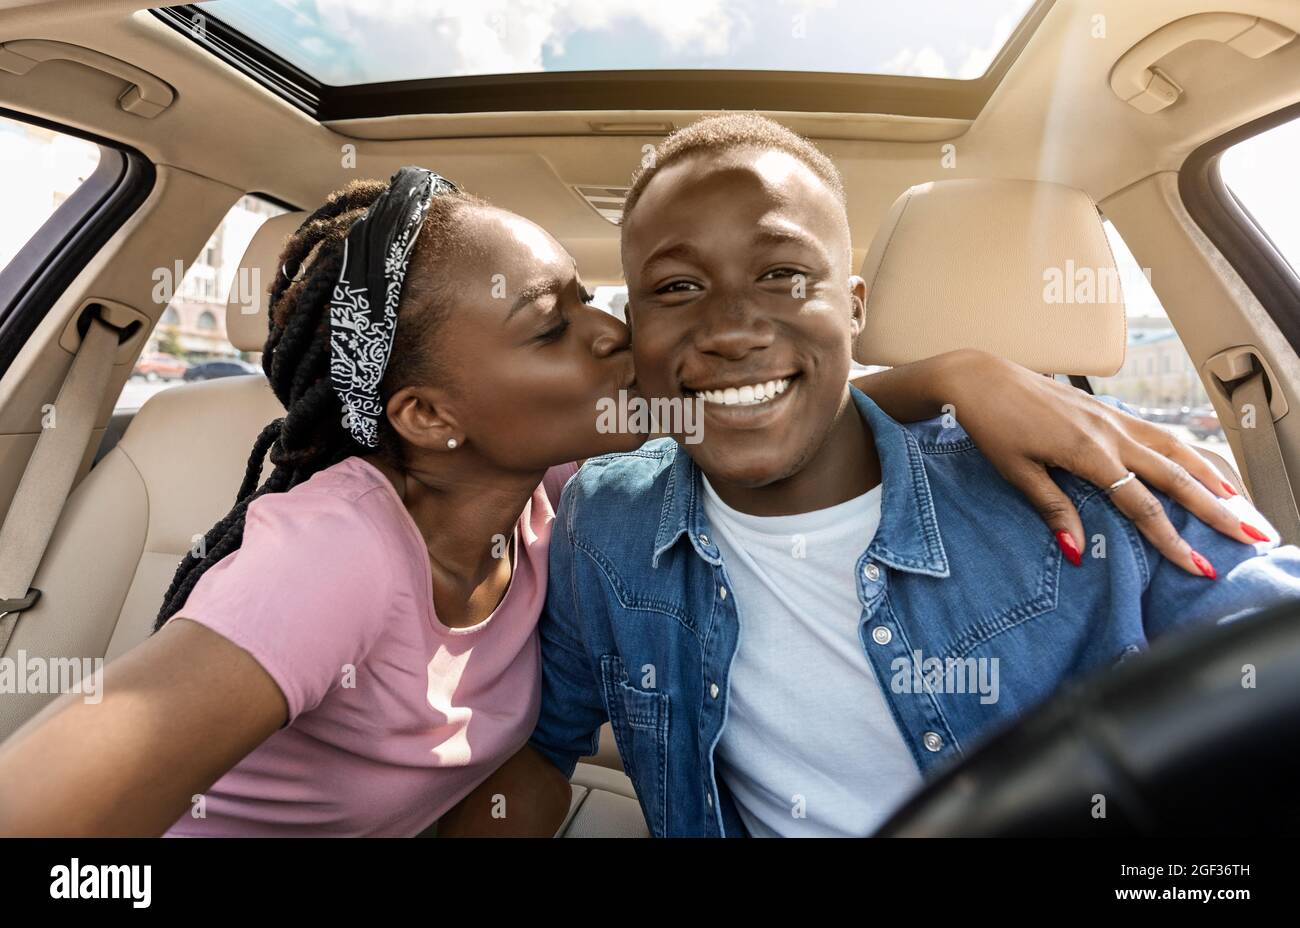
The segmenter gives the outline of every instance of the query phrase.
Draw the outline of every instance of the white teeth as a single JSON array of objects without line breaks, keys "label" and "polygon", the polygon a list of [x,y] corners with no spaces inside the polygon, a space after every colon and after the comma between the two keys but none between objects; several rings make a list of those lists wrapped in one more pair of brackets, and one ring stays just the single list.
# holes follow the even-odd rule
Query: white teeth
[{"label": "white teeth", "polygon": [[704,390],[697,393],[707,402],[728,405],[753,405],[768,402],[786,390],[791,382],[788,378],[747,385],[716,390]]}]

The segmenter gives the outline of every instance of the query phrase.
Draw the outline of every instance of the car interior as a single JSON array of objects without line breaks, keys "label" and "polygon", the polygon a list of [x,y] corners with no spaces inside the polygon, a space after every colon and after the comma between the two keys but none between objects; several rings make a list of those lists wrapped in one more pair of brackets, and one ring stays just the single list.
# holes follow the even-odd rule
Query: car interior
[{"label": "car interior", "polygon": [[[1216,437],[1200,444],[1227,481],[1247,495],[1287,541],[1300,542],[1300,421],[1289,406],[1300,401],[1300,290],[1294,232],[1258,221],[1264,207],[1226,184],[1219,160],[1235,146],[1300,123],[1300,5],[1291,0],[1034,0],[1002,4],[1016,13],[985,69],[972,77],[937,76],[914,63],[891,73],[797,70],[715,69],[408,75],[347,83],[274,46],[284,31],[256,34],[247,4],[204,3],[163,8],[122,0],[0,0],[0,119],[95,146],[98,162],[0,267],[0,593],[0,655],[116,657],[147,637],[177,562],[234,501],[254,438],[283,411],[260,372],[182,376],[139,365],[168,348],[159,331],[172,294],[158,289],[172,268],[194,264],[232,208],[253,194],[264,208],[225,271],[224,317],[203,324],[225,335],[231,360],[255,360],[267,337],[266,302],[284,240],[329,192],[356,178],[387,178],[403,164],[423,165],[548,229],[576,259],[585,284],[615,293],[622,283],[617,219],[634,167],[669,132],[713,111],[757,110],[815,141],[844,174],[855,259],[869,292],[860,364],[887,368],[964,346],[985,349],[1100,394],[1144,351],[1153,323],[1135,316],[1136,293],[1158,307]],[[607,725],[598,754],[579,764],[563,836],[649,836]],[[1043,268],[1098,269],[1125,282],[1108,299],[1045,305]],[[0,693],[0,740],[54,698],[46,694]],[[1285,173],[1252,178],[1300,215],[1294,147]],[[1132,395],[1131,405],[1197,407],[1200,403]],[[163,385],[137,404],[123,405],[124,392]],[[1123,263],[1134,261],[1145,279],[1132,286]]]}]

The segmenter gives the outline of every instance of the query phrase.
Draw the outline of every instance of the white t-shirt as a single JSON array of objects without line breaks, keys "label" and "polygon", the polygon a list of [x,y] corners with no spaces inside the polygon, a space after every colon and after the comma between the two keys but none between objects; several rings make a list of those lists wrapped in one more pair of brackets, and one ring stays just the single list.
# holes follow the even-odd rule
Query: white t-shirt
[{"label": "white t-shirt", "polygon": [[720,776],[731,791],[747,829],[755,836],[870,835],[921,782],[920,772],[899,731],[858,634],[862,608],[856,593],[855,566],[876,532],[881,517],[881,487],[831,508],[791,516],[763,517],[740,512],[726,505],[704,478],[704,507],[733,589],[740,627],[738,646],[730,673],[728,714],[717,749]]}]

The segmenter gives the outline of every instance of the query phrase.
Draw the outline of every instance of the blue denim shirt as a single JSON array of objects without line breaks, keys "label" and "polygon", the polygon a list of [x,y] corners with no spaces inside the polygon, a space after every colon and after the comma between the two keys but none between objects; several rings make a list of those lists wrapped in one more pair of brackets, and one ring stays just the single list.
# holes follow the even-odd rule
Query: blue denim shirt
[{"label": "blue denim shirt", "polygon": [[[1088,540],[1082,568],[1069,565],[1029,501],[1005,481],[952,420],[899,425],[855,387],[852,400],[872,431],[882,470],[882,513],[878,530],[858,560],[854,579],[861,608],[859,640],[906,742],[926,779],[1072,679],[1116,663],[1171,628],[1226,617],[1300,595],[1300,549],[1245,544],[1221,536],[1161,495],[1175,528],[1219,571],[1217,581],[1190,575],[1162,558],[1096,486],[1060,472],[1053,475],[1082,515]],[[662,438],[634,452],[590,459],[564,490],[550,549],[550,582],[540,629],[543,661],[543,703],[531,744],[570,776],[579,757],[595,753],[599,727],[608,719],[649,826],[655,836],[744,836],[746,831],[715,765],[715,749],[727,719],[729,671],[739,638],[736,596],[702,510],[699,470],[674,441]],[[997,694],[971,681],[997,667]],[[955,669],[938,673],[932,657]]]}]

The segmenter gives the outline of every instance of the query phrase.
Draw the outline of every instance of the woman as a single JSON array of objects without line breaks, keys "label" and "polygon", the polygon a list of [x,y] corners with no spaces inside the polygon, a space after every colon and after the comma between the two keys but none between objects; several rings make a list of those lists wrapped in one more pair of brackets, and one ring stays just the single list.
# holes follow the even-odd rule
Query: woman
[{"label": "woman", "polygon": [[[571,258],[546,232],[420,168],[402,168],[389,183],[357,182],[330,197],[289,240],[272,294],[264,370],[287,411],[257,438],[235,508],[204,538],[203,554],[182,561],[159,614],[157,633],[107,668],[98,707],[63,696],[0,746],[0,834],[413,835],[423,831],[526,742],[538,713],[539,673],[536,625],[545,593],[548,535],[560,486],[583,457],[634,448],[646,437],[597,431],[598,401],[634,384],[628,333],[617,320],[589,306]],[[1059,385],[993,359],[964,353],[896,370],[858,382],[900,419],[938,414],[943,395],[981,396],[983,408],[1023,410],[1012,423],[972,408],[962,421],[1000,467],[1033,497],[1059,538],[1083,539],[1076,513],[1048,490],[1042,467],[1069,461],[1059,450],[1096,449],[1074,468],[1086,477],[1132,468],[1163,488],[1181,469],[1162,456],[1157,467],[1127,464],[1124,455],[1153,442],[1208,485],[1220,486],[1209,465],[1159,431],[1097,404],[1061,405]],[[1181,503],[1236,535],[1238,526],[1198,484],[1176,493]],[[1176,547],[1177,538],[1160,513],[1142,521],[1142,530]],[[259,487],[262,457],[269,449],[274,470]]]}]

